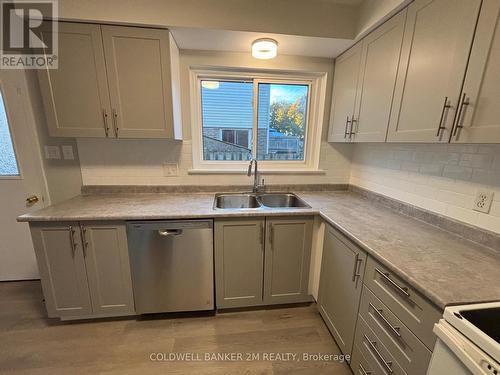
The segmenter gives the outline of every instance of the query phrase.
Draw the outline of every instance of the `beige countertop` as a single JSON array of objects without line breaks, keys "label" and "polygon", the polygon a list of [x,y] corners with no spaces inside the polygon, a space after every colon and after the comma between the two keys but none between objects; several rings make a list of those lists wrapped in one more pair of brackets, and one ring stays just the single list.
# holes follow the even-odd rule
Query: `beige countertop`
[{"label": "beige countertop", "polygon": [[376,259],[410,284],[440,309],[447,305],[452,305],[500,300],[500,249],[492,249],[482,246],[417,219],[402,214],[358,194],[347,192],[297,192],[299,196],[311,205],[312,209],[275,209],[213,210],[214,193],[126,194],[111,194],[79,196],[66,201],[20,217],[18,221],[72,221],[95,220],[137,220],[205,218],[240,216],[307,215],[319,214],[329,223],[337,228]]}]

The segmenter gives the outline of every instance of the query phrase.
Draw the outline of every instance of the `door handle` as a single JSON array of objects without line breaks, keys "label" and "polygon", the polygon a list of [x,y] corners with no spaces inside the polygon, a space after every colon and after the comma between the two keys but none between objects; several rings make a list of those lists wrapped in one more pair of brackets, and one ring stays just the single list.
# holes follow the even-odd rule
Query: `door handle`
[{"label": "door handle", "polygon": [[360,362],[359,366],[360,372],[361,370],[362,375],[371,375],[372,373],[372,371],[366,371]]},{"label": "door handle", "polygon": [[439,137],[441,132],[441,130],[445,130],[446,128],[447,127],[443,126],[443,120],[447,109],[451,108],[451,106],[452,105],[448,104],[448,97],[446,96],[444,100],[444,101],[440,118],[439,123],[438,129],[437,130],[436,137]]},{"label": "door handle", "polygon": [[113,120],[113,124],[115,136],[117,139],[118,135],[118,133],[119,127],[118,129],[117,119],[118,115],[116,109],[113,108],[112,113]]},{"label": "door handle", "polygon": [[365,339],[368,343],[371,349],[376,355],[383,364],[385,368],[389,373],[393,373],[392,367],[392,361],[386,361],[385,359],[377,348],[376,346],[377,342],[375,341],[370,340],[366,334],[363,335]]},{"label": "door handle", "polygon": [[107,138],[109,135],[108,116],[106,109],[102,109],[103,118],[105,134]]},{"label": "door handle", "polygon": [[404,287],[402,287],[393,280],[390,278],[390,274],[389,273],[385,273],[376,268],[375,267],[375,271],[380,274],[383,278],[385,280],[391,285],[399,292],[409,299],[410,295],[408,292],[408,288]]},{"label": "door handle", "polygon": [[27,204],[31,205],[36,203],[40,200],[39,199],[36,195],[32,195],[27,198],[26,199]]},{"label": "door handle", "polygon": [[81,230],[81,234],[83,245],[83,252],[85,258],[87,256],[88,242],[86,238],[86,234],[87,230],[85,226],[82,225],[80,228]]},{"label": "door handle", "polygon": [[402,337],[400,333],[400,327],[394,326],[388,321],[382,313],[383,313],[383,310],[381,309],[376,308],[372,303],[369,303],[369,305],[380,318],[389,328],[390,326],[391,331],[400,338]]},{"label": "door handle", "polygon": [[348,114],[347,117],[345,125],[345,129],[344,138],[348,138],[346,137],[350,134],[349,133],[348,127],[351,122],[349,119],[349,118]]},{"label": "door handle", "polygon": [[470,104],[469,99],[466,95],[465,91],[462,96],[462,98],[460,102],[457,116],[457,120],[455,126],[454,133],[453,131],[453,136],[457,136],[458,130],[463,128],[463,114],[465,111],[465,107],[466,107]]},{"label": "door handle", "polygon": [[165,237],[181,235],[183,232],[183,230],[181,229],[160,229],[159,231],[158,229],[158,234]]},{"label": "door handle", "polygon": [[69,228],[69,233],[70,241],[72,252],[73,257],[74,257],[76,252],[77,244],[75,241],[74,237],[75,231],[73,227],[73,226],[70,225]]}]

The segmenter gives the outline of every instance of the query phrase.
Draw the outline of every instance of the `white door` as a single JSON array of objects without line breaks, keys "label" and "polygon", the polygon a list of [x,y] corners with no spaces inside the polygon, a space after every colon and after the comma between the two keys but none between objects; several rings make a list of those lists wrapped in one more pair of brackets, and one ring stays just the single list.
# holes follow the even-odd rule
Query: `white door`
[{"label": "white door", "polygon": [[[0,281],[9,280],[34,279],[39,277],[36,261],[28,224],[16,222],[16,217],[24,213],[44,207],[43,201],[46,193],[41,159],[28,95],[24,71],[18,70],[0,71],[0,89],[1,93],[0,102]],[[27,203],[27,197],[37,197],[39,202]]]}]

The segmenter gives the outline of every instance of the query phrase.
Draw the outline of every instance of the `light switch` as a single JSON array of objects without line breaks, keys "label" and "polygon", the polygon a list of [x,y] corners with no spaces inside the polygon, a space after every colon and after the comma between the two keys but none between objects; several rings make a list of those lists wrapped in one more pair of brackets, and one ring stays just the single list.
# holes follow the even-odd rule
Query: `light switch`
[{"label": "light switch", "polygon": [[68,160],[74,160],[74,158],[73,147],[70,145],[63,145],[62,148],[63,159]]},{"label": "light switch", "polygon": [[48,159],[61,159],[60,149],[59,146],[52,146],[46,145],[44,146],[45,154],[45,158]]}]

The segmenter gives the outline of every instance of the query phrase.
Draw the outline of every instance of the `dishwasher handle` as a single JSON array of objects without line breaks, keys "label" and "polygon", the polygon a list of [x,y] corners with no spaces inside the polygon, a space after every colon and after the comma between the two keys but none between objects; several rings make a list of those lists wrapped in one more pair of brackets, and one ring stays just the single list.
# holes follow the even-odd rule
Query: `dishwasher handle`
[{"label": "dishwasher handle", "polygon": [[183,230],[181,229],[159,229],[158,232],[159,235],[164,237],[175,236],[181,235],[183,232]]}]

